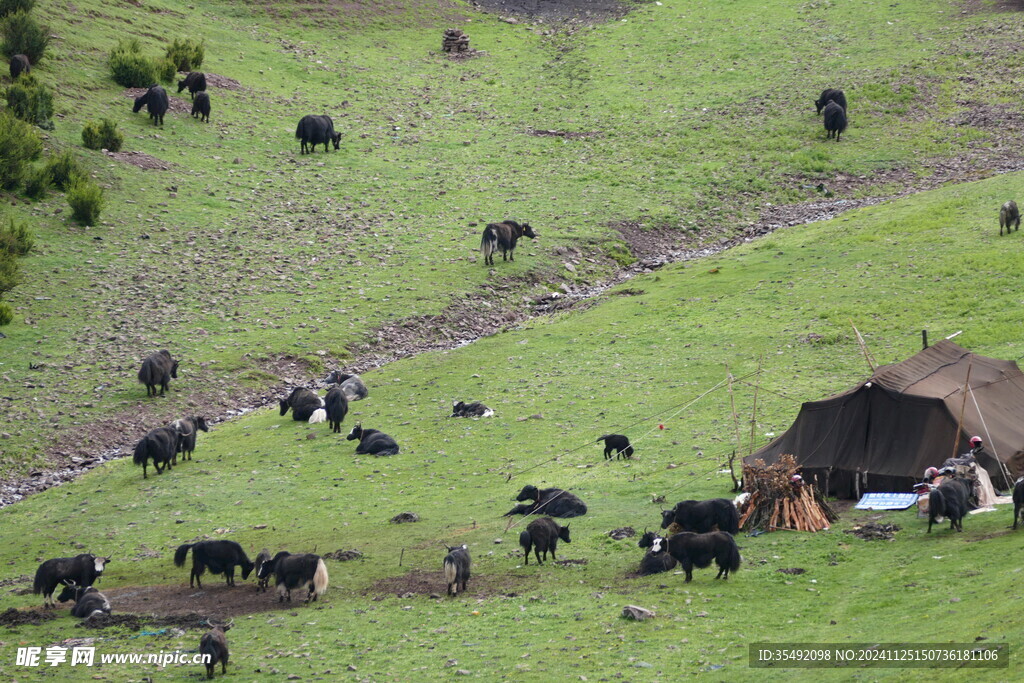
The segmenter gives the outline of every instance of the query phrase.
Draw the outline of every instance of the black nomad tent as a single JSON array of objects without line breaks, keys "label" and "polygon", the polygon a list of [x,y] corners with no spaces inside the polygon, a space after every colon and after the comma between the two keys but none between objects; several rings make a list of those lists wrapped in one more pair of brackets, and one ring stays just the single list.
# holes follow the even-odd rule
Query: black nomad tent
[{"label": "black nomad tent", "polygon": [[[870,378],[847,391],[824,400],[804,403],[795,422],[783,435],[743,460],[750,465],[759,459],[773,464],[781,454],[793,454],[802,469],[804,478],[814,480],[821,489],[842,498],[857,498],[865,492],[909,492],[928,466],[939,466],[949,457],[969,451],[968,439],[975,434],[984,439],[984,451],[977,460],[988,472],[996,488],[1007,490],[1015,478],[1024,474],[1024,375],[1014,362],[979,356],[945,339],[900,363],[879,367]],[[962,428],[956,433],[962,409]],[[970,368],[969,389],[964,390]]]}]

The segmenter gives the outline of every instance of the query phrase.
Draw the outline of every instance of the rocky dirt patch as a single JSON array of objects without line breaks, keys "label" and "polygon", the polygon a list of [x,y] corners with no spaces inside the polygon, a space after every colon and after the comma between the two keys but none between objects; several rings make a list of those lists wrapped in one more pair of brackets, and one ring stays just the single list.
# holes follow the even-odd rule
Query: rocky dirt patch
[{"label": "rocky dirt patch", "polygon": [[865,540],[892,540],[894,537],[894,533],[900,530],[900,526],[893,524],[887,524],[867,523],[850,529],[844,530],[844,533],[852,534]]},{"label": "rocky dirt patch", "polygon": [[604,134],[600,131],[577,131],[549,130],[528,128],[525,132],[530,135],[541,137],[559,137],[565,139],[581,139],[601,137]]},{"label": "rocky dirt patch", "polygon": [[241,90],[242,86],[239,81],[217,74],[207,72],[205,75],[208,87],[220,88],[230,90]]},{"label": "rocky dirt patch", "polygon": [[[414,570],[402,575],[379,580],[363,591],[363,595],[373,595],[379,599],[391,595],[398,597],[416,597],[420,596],[435,597],[446,596],[447,585],[442,571],[431,572],[420,570]],[[468,584],[465,596],[472,598],[487,598],[497,596],[516,597],[521,582],[516,578],[507,574],[496,576],[474,574]]]},{"label": "rocky dirt patch", "polygon": [[[237,587],[230,587],[222,583],[215,583],[212,576],[202,589],[188,587],[184,585],[168,586],[133,586],[116,588],[103,591],[111,603],[114,617],[121,615],[138,615],[146,624],[159,622],[144,615],[155,615],[163,619],[159,625],[172,625],[181,627],[181,623],[200,622],[208,618],[225,619],[240,615],[286,609],[295,609],[303,607],[302,599],[296,599],[294,591],[292,602],[279,603],[276,591],[256,592],[253,585],[239,583]],[[170,617],[178,620],[172,623],[167,621]],[[187,629],[200,626],[183,626]]]},{"label": "rocky dirt patch", "polygon": [[0,614],[0,626],[5,626],[8,628],[15,628],[25,625],[38,625],[46,621],[56,618],[58,614],[58,610],[45,610],[39,609],[21,610],[11,607]]},{"label": "rocky dirt patch", "polygon": [[550,22],[574,21],[584,23],[597,23],[620,17],[644,3],[643,0],[473,0],[473,5],[479,9],[512,17],[519,17]]},{"label": "rocky dirt patch", "polygon": [[121,162],[126,163],[147,170],[170,170],[171,164],[152,156],[138,151],[116,152],[108,152],[104,153],[109,157]]}]

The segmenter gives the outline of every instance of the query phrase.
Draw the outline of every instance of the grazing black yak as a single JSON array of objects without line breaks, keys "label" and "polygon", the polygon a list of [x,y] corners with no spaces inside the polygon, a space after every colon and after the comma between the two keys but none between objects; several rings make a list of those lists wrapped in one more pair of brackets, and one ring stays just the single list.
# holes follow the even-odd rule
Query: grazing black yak
[{"label": "grazing black yak", "polygon": [[670,571],[676,567],[677,561],[670,553],[662,552],[656,554],[650,550],[653,547],[655,539],[658,538],[657,533],[650,531],[645,531],[638,543],[638,547],[648,549],[641,562],[638,573],[643,576]]},{"label": "grazing black yak", "polygon": [[668,528],[672,522],[676,522],[683,530],[698,533],[706,533],[711,531],[713,527],[717,526],[719,530],[735,535],[739,532],[739,515],[735,504],[730,500],[722,498],[700,501],[688,500],[679,502],[673,509],[662,511],[662,529]]},{"label": "grazing black yak", "polygon": [[1021,511],[1024,510],[1024,477],[1020,477],[1015,483],[1012,496],[1014,504],[1014,518],[1013,529],[1017,530],[1018,522],[1021,518]]},{"label": "grazing black yak", "polygon": [[207,568],[213,574],[225,574],[227,585],[234,586],[234,568],[239,565],[242,569],[242,580],[246,579],[254,567],[254,563],[250,561],[242,548],[237,542],[228,540],[209,540],[191,544],[183,544],[177,548],[174,558],[174,564],[178,567],[184,566],[189,550],[193,551],[193,564],[190,576],[190,588],[194,584],[202,589],[200,577]]},{"label": "grazing black yak", "polygon": [[570,518],[586,515],[587,507],[585,503],[575,495],[558,488],[551,488],[540,490],[531,484],[523,487],[515,500],[522,502],[529,500],[534,502],[528,504],[518,505],[502,516],[510,516],[516,514],[527,514],[542,513],[553,517]]},{"label": "grazing black yak", "polygon": [[207,678],[212,679],[214,675],[215,664],[220,663],[222,667],[222,674],[226,674],[226,668],[229,658],[229,653],[225,634],[233,625],[233,621],[223,624],[216,624],[208,620],[206,624],[212,628],[200,638],[199,653],[205,656],[205,662]]},{"label": "grazing black yak", "polygon": [[158,475],[165,469],[170,470],[176,459],[182,434],[174,427],[161,427],[150,431],[139,441],[134,450],[133,459],[134,464],[143,466],[144,472],[144,479],[148,478],[147,467],[148,460],[152,461]]},{"label": "grazing black yak", "polygon": [[279,401],[280,415],[284,417],[291,408],[294,421],[301,421],[320,422],[326,419],[326,413],[314,417],[314,413],[325,406],[325,402],[312,390],[300,387],[293,390],[287,398]]},{"label": "grazing black yak", "polygon": [[968,512],[968,501],[970,494],[970,484],[961,479],[946,478],[929,493],[929,516],[928,533],[930,533],[932,526],[940,516],[948,518],[951,524],[950,529],[962,532],[962,519]]},{"label": "grazing black yak", "polygon": [[470,417],[475,418],[494,416],[494,411],[480,402],[465,403],[462,401],[454,401],[451,417]]},{"label": "grazing black yak", "polygon": [[454,596],[460,590],[465,592],[468,582],[471,577],[471,559],[468,552],[468,546],[464,544],[455,548],[448,547],[448,553],[443,561],[443,569],[447,585],[448,596]]},{"label": "grazing black yak", "polygon": [[10,71],[10,75],[12,80],[16,79],[22,73],[28,74],[31,70],[31,65],[27,56],[23,54],[16,54],[11,57],[9,65]]},{"label": "grazing black yak", "polygon": [[651,553],[657,555],[666,551],[674,557],[682,566],[685,572],[685,582],[691,582],[693,568],[707,568],[713,560],[720,569],[716,578],[727,579],[730,572],[739,570],[741,559],[735,540],[730,534],[720,531],[700,534],[684,531],[676,534],[667,539],[656,537],[652,542]]},{"label": "grazing black yak", "polygon": [[543,564],[540,553],[544,552],[544,560],[547,556],[547,552],[551,552],[552,560],[556,559],[555,553],[559,539],[571,544],[569,526],[561,526],[548,516],[532,521],[520,535],[520,545],[524,548],[525,554],[524,562],[527,566],[532,545],[538,564]]},{"label": "grazing black yak", "polygon": [[300,154],[310,153],[314,152],[317,144],[323,143],[325,152],[329,152],[328,143],[332,143],[335,150],[339,150],[341,134],[335,132],[331,117],[324,115],[306,115],[300,120],[295,133],[296,138],[301,140]]},{"label": "grazing black yak", "polygon": [[[169,426],[177,431],[180,437],[176,452],[182,454],[183,461],[186,459],[191,460],[196,444],[197,431],[209,432],[209,428],[208,424],[203,416],[191,416],[174,421]],[[175,456],[172,461],[172,464],[178,464]]]},{"label": "grazing black yak", "polygon": [[616,457],[630,459],[634,453],[634,448],[630,443],[627,436],[616,434],[607,434],[598,438],[597,442],[605,441],[604,455],[605,459],[611,459],[613,449],[616,453]]},{"label": "grazing black yak", "polygon": [[503,261],[507,260],[514,261],[514,250],[519,239],[524,236],[534,239],[539,236],[528,223],[520,224],[513,220],[506,220],[500,223],[491,223],[486,226],[482,235],[480,250],[484,257],[485,265],[494,265],[493,254],[500,250],[503,256]]},{"label": "grazing black yak", "polygon": [[999,222],[1000,224],[1000,237],[1003,233],[1004,226],[1008,235],[1012,226],[1014,230],[1019,230],[1021,220],[1019,211],[1015,201],[1011,200],[1003,204],[1000,210]]},{"label": "grazing black yak", "polygon": [[209,118],[211,107],[209,95],[205,92],[200,92],[194,98],[191,112],[191,116],[205,122],[209,122]]},{"label": "grazing black yak", "polygon": [[173,359],[167,349],[149,355],[143,362],[137,376],[138,381],[147,387],[147,396],[157,396],[156,387],[160,385],[160,396],[168,390],[170,379],[177,378],[177,371],[180,363]]},{"label": "grazing black yak", "polygon": [[178,81],[178,87],[177,92],[180,93],[187,87],[193,100],[196,98],[196,94],[201,91],[206,91],[207,87],[205,74],[201,72],[189,72],[183,80]]},{"label": "grazing black yak", "polygon": [[169,107],[169,98],[164,88],[154,84],[141,96],[136,98],[133,107],[133,112],[138,113],[145,104],[150,117],[154,122],[154,124],[162,126],[164,122],[164,116]]},{"label": "grazing black yak", "polygon": [[847,118],[845,110],[839,105],[834,102],[829,102],[825,107],[823,113],[824,127],[827,132],[827,139],[835,138],[838,143],[842,133],[846,130],[847,124]]},{"label": "grazing black yak", "polygon": [[37,569],[34,580],[33,589],[33,594],[42,594],[44,601],[44,608],[53,605],[53,593],[57,585],[70,581],[83,588],[90,586],[99,579],[103,572],[106,564],[110,562],[111,557],[99,557],[92,554],[81,554],[74,557],[55,558],[44,561]]},{"label": "grazing black yak", "polygon": [[93,586],[79,586],[73,581],[69,580],[65,582],[65,587],[57,599],[60,603],[73,599],[76,604],[72,607],[71,615],[86,620],[96,614],[111,615],[111,607],[108,599]]},{"label": "grazing black yak", "polygon": [[319,596],[325,593],[328,587],[328,574],[325,564],[319,555],[309,553],[303,554],[293,554],[283,551],[278,553],[270,560],[263,563],[257,578],[267,578],[273,573],[279,596],[279,602],[290,601],[291,590],[305,588],[309,589],[305,602],[316,601]]},{"label": "grazing black yak", "polygon": [[836,103],[846,111],[847,109],[847,102],[843,91],[836,89],[824,89],[818,100],[815,101],[817,112],[820,116],[823,108],[831,101]]},{"label": "grazing black yak", "polygon": [[261,568],[264,563],[271,560],[272,556],[268,549],[264,548],[257,555],[254,562],[257,580],[257,592],[266,592],[269,581],[269,574],[266,576],[261,576]]},{"label": "grazing black yak", "polygon": [[368,454],[379,456],[397,455],[400,451],[397,443],[391,436],[378,430],[361,428],[361,424],[357,424],[349,433],[346,440],[360,440],[356,450],[356,454]]}]

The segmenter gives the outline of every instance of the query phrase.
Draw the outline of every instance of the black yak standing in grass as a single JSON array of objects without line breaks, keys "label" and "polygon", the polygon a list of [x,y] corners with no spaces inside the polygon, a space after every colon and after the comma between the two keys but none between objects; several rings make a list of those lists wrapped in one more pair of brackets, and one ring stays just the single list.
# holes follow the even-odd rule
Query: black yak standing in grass
[{"label": "black yak standing in grass", "polygon": [[170,470],[179,450],[181,435],[177,427],[162,427],[150,431],[139,441],[134,450],[133,459],[134,464],[143,466],[144,472],[144,479],[148,478],[147,467],[148,460],[152,461],[158,475],[165,469]]},{"label": "black yak standing in grass", "polygon": [[99,579],[103,572],[106,564],[110,562],[111,557],[99,557],[92,554],[81,554],[74,557],[55,558],[44,561],[37,569],[34,580],[33,589],[33,594],[41,594],[44,599],[44,608],[53,605],[53,593],[57,585],[71,581],[83,588],[90,586]]},{"label": "black yak standing in grass", "polygon": [[443,561],[443,569],[447,585],[448,596],[455,596],[461,589],[464,593],[471,575],[471,559],[468,552],[468,546],[464,544],[456,548],[448,547],[448,554]]},{"label": "black yak standing in grass", "polygon": [[500,223],[491,223],[487,225],[482,235],[480,250],[484,257],[485,265],[494,265],[493,254],[500,250],[504,260],[514,261],[514,250],[519,239],[524,236],[534,239],[539,236],[528,223],[520,224],[513,220],[506,220]]},{"label": "black yak standing in grass", "polygon": [[510,516],[516,514],[527,514],[542,513],[553,517],[570,518],[586,515],[588,506],[579,498],[573,494],[558,488],[551,488],[540,490],[535,486],[527,485],[521,490],[516,499],[521,502],[529,500],[534,502],[528,504],[518,505],[502,516]]},{"label": "black yak standing in grass", "polygon": [[163,126],[165,114],[169,108],[169,98],[164,88],[158,85],[152,85],[145,94],[135,99],[133,110],[134,113],[138,113],[145,104],[150,117],[154,122],[155,125]]},{"label": "black yak standing in grass", "polygon": [[340,385],[334,385],[328,392],[325,398],[325,409],[326,416],[333,433],[341,433],[341,424],[348,411],[348,401],[342,388]]},{"label": "black yak standing in grass", "polygon": [[209,95],[205,92],[199,92],[194,98],[191,112],[191,116],[205,122],[209,122],[209,118],[211,110],[211,105]]},{"label": "black yak standing in grass", "polygon": [[846,130],[847,124],[847,118],[845,110],[839,105],[834,102],[829,102],[825,107],[823,111],[824,127],[827,133],[827,139],[835,138],[838,142],[842,133]]},{"label": "black yak standing in grass", "polygon": [[187,87],[193,100],[195,100],[198,92],[206,91],[207,85],[205,74],[201,72],[189,72],[183,80],[178,81],[178,87],[177,92],[180,93]]},{"label": "black yak standing in grass", "polygon": [[548,516],[532,521],[520,535],[520,545],[524,548],[525,554],[524,564],[528,564],[529,556],[532,546],[538,564],[543,564],[541,555],[543,551],[545,560],[549,551],[553,560],[556,559],[555,553],[559,539],[571,544],[569,526],[561,526]]},{"label": "black yak standing in grass", "polygon": [[[196,445],[197,431],[209,432],[209,428],[208,424],[203,416],[191,416],[174,421],[169,426],[177,431],[180,436],[179,442],[177,448],[177,452],[182,454],[183,461],[186,459],[191,460]],[[173,460],[173,464],[177,464],[176,457]]]},{"label": "black yak standing in grass", "polygon": [[214,670],[217,663],[222,665],[222,674],[226,674],[226,668],[229,658],[229,653],[225,634],[233,625],[233,621],[223,624],[215,624],[207,619],[207,623],[212,629],[201,637],[199,648],[199,653],[206,656],[205,662],[207,678],[212,679],[214,675]]},{"label": "black yak standing in grass", "polygon": [[11,57],[9,65],[11,79],[16,80],[21,73],[29,74],[31,70],[31,66],[30,61],[26,55],[22,54],[16,54]]},{"label": "black yak standing in grass", "polygon": [[622,458],[631,459],[635,451],[627,436],[616,434],[607,434],[598,438],[597,442],[605,441],[604,455],[605,459],[611,459],[613,449],[617,458]]},{"label": "black yak standing in grass", "polygon": [[685,572],[685,579],[687,583],[691,581],[693,568],[707,568],[713,560],[720,569],[716,578],[728,579],[729,573],[737,571],[742,560],[734,538],[730,534],[720,531],[701,534],[690,532],[680,532],[667,539],[656,537],[652,542],[651,553],[657,555],[667,551],[681,564]]},{"label": "black yak standing in grass", "polygon": [[1014,506],[1014,518],[1013,529],[1017,530],[1018,522],[1021,518],[1021,511],[1024,510],[1024,476],[1015,481],[1012,495]]},{"label": "black yak standing in grass", "polygon": [[324,115],[306,115],[300,121],[297,127],[295,135],[301,142],[300,154],[313,153],[317,144],[323,143],[325,152],[329,152],[328,143],[332,143],[335,150],[339,150],[341,134],[335,132],[331,117]]},{"label": "black yak standing in grass", "polygon": [[193,551],[193,564],[190,576],[190,588],[196,585],[202,589],[200,577],[207,568],[213,574],[225,574],[227,585],[234,586],[234,572],[235,566],[240,566],[242,570],[242,580],[246,579],[254,567],[254,563],[250,561],[241,546],[237,542],[228,540],[209,540],[191,544],[183,544],[177,548],[174,558],[174,564],[178,567],[184,566],[189,550]]},{"label": "black yak standing in grass", "polygon": [[173,359],[168,350],[162,350],[148,356],[143,362],[137,376],[138,381],[147,387],[147,396],[157,396],[156,387],[160,385],[160,396],[168,390],[170,379],[177,378],[177,371],[180,363]]},{"label": "black yak standing in grass", "polygon": [[719,498],[702,501],[687,500],[679,502],[673,509],[662,511],[662,529],[668,528],[672,522],[676,522],[683,530],[698,533],[708,533],[717,525],[718,530],[735,535],[739,532],[739,515],[735,504],[729,499]]},{"label": "black yak standing in grass", "polygon": [[1004,226],[1008,235],[1012,226],[1015,230],[1019,230],[1021,220],[1019,211],[1015,201],[1011,200],[1004,203],[1000,210],[999,222],[1000,224],[1000,237],[1003,233]]},{"label": "black yak standing in grass", "polygon": [[292,554],[283,550],[261,566],[258,578],[263,579],[274,574],[280,602],[291,601],[290,592],[295,589],[308,588],[306,602],[316,601],[319,596],[325,593],[328,587],[328,574],[325,563],[319,555],[309,553],[301,554]]},{"label": "black yak standing in grass", "polygon": [[948,518],[951,524],[950,529],[962,532],[962,519],[968,512],[968,501],[970,494],[970,485],[963,480],[946,478],[929,493],[929,516],[928,533],[930,533],[932,526],[940,516]]},{"label": "black yak standing in grass", "polygon": [[254,562],[257,580],[257,592],[266,592],[269,581],[269,574],[265,576],[261,576],[261,568],[263,564],[271,560],[272,556],[268,549],[264,548],[257,555]]},{"label": "black yak standing in grass", "polygon": [[815,101],[816,108],[819,115],[822,113],[822,109],[830,102],[834,102],[843,108],[845,112],[847,109],[847,102],[843,91],[836,89],[824,89],[818,100]]}]

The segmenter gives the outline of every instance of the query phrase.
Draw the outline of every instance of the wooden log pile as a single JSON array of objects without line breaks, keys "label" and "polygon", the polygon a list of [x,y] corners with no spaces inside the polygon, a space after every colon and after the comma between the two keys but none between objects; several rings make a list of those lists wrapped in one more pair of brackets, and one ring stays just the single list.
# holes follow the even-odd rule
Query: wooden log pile
[{"label": "wooden log pile", "polygon": [[449,53],[461,53],[469,51],[469,36],[459,29],[453,28],[449,28],[444,31],[442,45],[442,51]]},{"label": "wooden log pile", "polygon": [[824,497],[816,487],[801,480],[794,482],[793,477],[800,472],[793,456],[783,454],[776,464],[767,465],[760,459],[752,465],[743,465],[744,491],[750,495],[740,509],[740,527],[748,529],[758,528],[767,531],[782,529],[802,531],[815,531],[827,529],[839,517],[827,503]]}]

